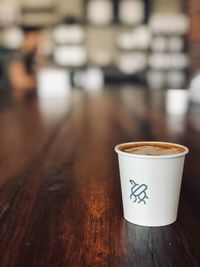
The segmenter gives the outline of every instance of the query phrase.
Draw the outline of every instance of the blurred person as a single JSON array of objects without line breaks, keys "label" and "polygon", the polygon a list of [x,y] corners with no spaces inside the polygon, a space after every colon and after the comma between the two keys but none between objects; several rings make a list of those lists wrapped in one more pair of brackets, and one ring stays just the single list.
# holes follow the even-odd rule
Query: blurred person
[{"label": "blurred person", "polygon": [[36,77],[35,73],[36,69],[36,65],[38,62],[40,57],[39,50],[40,45],[42,40],[41,29],[42,28],[36,27],[25,27],[23,28],[24,34],[24,40],[21,48],[20,51],[15,54],[9,64],[8,70],[8,74],[10,82],[12,89],[17,90],[34,90],[36,87]]}]

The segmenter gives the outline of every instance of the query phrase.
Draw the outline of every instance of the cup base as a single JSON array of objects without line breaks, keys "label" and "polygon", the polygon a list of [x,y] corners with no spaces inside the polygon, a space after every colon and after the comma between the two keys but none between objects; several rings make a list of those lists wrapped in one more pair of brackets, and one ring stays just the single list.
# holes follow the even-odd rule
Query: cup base
[{"label": "cup base", "polygon": [[168,222],[162,223],[146,223],[138,222],[135,220],[131,220],[124,217],[124,219],[128,222],[139,226],[148,227],[160,227],[167,226],[174,223],[177,219],[177,218],[174,219]]}]

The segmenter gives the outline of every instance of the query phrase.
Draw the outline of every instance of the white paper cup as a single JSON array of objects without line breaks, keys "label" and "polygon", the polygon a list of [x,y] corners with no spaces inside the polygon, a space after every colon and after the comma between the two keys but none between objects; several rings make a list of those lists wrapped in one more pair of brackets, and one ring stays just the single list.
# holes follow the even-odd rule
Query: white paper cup
[{"label": "white paper cup", "polygon": [[[132,143],[126,143],[120,144],[115,147],[115,150],[118,154],[120,175],[122,195],[124,218],[128,221],[137,225],[150,226],[162,226],[170,224],[176,221],[182,177],[185,155],[190,151],[184,146],[170,143],[160,142],[134,142]],[[132,154],[121,151],[121,147],[132,145],[140,145],[147,144],[173,145],[183,149],[183,152],[169,155],[161,155],[157,156]]]}]

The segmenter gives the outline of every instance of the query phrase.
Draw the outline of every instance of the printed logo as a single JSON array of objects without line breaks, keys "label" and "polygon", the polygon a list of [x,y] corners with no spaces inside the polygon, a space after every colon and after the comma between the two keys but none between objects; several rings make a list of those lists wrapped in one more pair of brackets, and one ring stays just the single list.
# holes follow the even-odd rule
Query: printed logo
[{"label": "printed logo", "polygon": [[148,189],[147,185],[143,184],[140,185],[135,182],[136,181],[130,180],[128,181],[130,182],[132,186],[131,188],[131,192],[130,199],[132,199],[135,204],[137,202],[138,204],[142,202],[145,204],[146,204],[146,201],[144,200],[148,199],[148,197],[146,193],[147,187]]}]

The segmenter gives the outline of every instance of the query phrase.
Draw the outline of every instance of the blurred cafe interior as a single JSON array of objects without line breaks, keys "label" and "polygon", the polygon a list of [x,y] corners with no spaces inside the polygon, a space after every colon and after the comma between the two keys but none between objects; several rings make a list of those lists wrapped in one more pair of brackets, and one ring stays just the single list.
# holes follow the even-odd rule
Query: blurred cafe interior
[{"label": "blurred cafe interior", "polygon": [[200,79],[198,75],[200,67],[200,36],[199,32],[200,18],[200,6],[197,0],[75,0],[0,0],[0,92],[4,92],[25,95],[34,92],[39,97],[64,97],[75,88],[84,91],[94,91],[109,88],[115,89],[135,86],[145,88],[151,92],[156,90],[168,93],[168,89],[180,89],[172,92],[177,106],[177,99],[182,98],[187,101],[200,103],[199,85]]},{"label": "blurred cafe interior", "polygon": [[[174,266],[179,267],[200,266],[199,249],[200,201],[199,162],[200,152],[200,0],[0,0],[0,258],[2,267],[109,266],[143,266]],[[132,141],[162,141],[182,144],[188,147],[190,151],[186,159],[180,203],[180,212],[177,223],[165,228],[148,229],[128,224],[123,218],[118,167],[114,148],[117,144]]]},{"label": "blurred cafe interior", "polygon": [[[107,85],[114,86],[121,84],[137,84],[156,89],[177,88],[186,89],[199,70],[200,49],[199,47],[200,37],[198,29],[200,24],[199,13],[199,5],[197,0],[112,0],[27,0],[0,0],[0,7],[0,91],[17,90],[40,89],[48,75],[52,78],[61,70],[65,72],[65,83],[68,88],[93,89],[101,88]],[[53,94],[59,94],[55,87]]]}]

